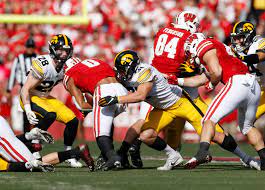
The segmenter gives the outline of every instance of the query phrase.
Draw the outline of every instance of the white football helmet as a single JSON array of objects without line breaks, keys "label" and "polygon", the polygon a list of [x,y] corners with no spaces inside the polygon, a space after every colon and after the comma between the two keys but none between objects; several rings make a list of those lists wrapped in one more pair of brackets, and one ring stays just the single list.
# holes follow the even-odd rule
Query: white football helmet
[{"label": "white football helmet", "polygon": [[199,20],[195,13],[193,13],[190,11],[184,11],[180,13],[175,17],[175,22],[177,23],[172,23],[174,27],[184,29],[193,33],[197,32],[199,27]]},{"label": "white football helmet", "polygon": [[202,43],[202,41],[207,38],[201,33],[193,33],[187,38],[184,44],[184,48],[186,56],[190,61],[191,63],[196,62],[194,63],[200,65],[200,62],[198,57],[197,56],[197,48],[201,41]]}]

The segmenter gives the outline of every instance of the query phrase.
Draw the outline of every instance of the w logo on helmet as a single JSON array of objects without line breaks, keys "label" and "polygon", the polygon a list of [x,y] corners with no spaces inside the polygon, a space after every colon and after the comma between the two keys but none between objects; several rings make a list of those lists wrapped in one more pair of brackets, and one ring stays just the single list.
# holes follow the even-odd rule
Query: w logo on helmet
[{"label": "w logo on helmet", "polygon": [[121,59],[121,63],[120,61],[121,65],[125,65],[132,62],[133,60],[133,55],[131,54],[126,54],[122,56]]},{"label": "w logo on helmet", "polygon": [[186,22],[188,21],[193,22],[196,17],[196,15],[189,13],[188,13],[184,14],[185,23]]},{"label": "w logo on helmet", "polygon": [[245,23],[243,26],[243,31],[246,32],[251,31],[255,28],[254,27],[252,23]]}]

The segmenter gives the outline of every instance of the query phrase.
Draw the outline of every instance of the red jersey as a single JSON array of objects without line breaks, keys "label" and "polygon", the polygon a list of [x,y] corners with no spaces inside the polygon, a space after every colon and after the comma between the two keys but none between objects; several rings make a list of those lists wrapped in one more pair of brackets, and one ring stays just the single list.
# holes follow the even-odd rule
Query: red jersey
[{"label": "red jersey", "polygon": [[216,49],[217,55],[219,62],[219,63],[222,68],[222,76],[221,80],[224,84],[225,83],[229,80],[229,78],[235,75],[237,75],[249,73],[247,66],[240,60],[232,55],[228,53],[229,47],[218,41],[213,39],[205,39],[198,42],[196,49],[196,53],[202,63],[205,65],[205,64],[202,59],[204,54],[208,51],[212,49]]},{"label": "red jersey", "polygon": [[157,32],[154,42],[154,57],[152,61],[152,66],[153,66],[159,71],[163,73],[172,74],[177,74],[179,71],[180,64],[181,64],[185,61],[185,57],[184,44],[186,40],[190,35],[191,33],[188,31],[181,29],[169,26],[161,29]]},{"label": "red jersey", "polygon": [[100,81],[105,78],[110,77],[115,77],[115,74],[112,68],[106,63],[100,60],[96,59],[87,59],[82,61],[76,58],[70,58],[66,63],[65,73],[63,83],[66,89],[67,89],[67,81],[71,78],[73,79],[76,86],[83,92],[88,92],[92,94],[94,93],[94,90],[99,81]]}]

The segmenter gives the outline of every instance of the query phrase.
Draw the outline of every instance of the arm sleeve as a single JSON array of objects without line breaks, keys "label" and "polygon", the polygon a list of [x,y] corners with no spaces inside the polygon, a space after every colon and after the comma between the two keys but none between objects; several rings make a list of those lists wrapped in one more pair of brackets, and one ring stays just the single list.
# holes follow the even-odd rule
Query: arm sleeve
[{"label": "arm sleeve", "polygon": [[201,60],[203,56],[207,51],[208,51],[212,49],[216,49],[215,48],[212,42],[208,40],[202,40],[198,45],[196,51],[197,49],[197,55]]}]

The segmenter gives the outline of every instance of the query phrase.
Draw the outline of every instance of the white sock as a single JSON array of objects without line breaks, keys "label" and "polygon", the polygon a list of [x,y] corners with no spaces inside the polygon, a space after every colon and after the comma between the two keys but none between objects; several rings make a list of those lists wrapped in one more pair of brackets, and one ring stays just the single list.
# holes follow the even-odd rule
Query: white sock
[{"label": "white sock", "polygon": [[176,150],[172,149],[168,144],[165,149],[162,151],[165,151],[166,155],[170,155],[171,154],[176,152],[174,151]]},{"label": "white sock", "polygon": [[66,146],[65,144],[64,148],[66,151],[69,150],[73,149],[72,148],[72,146]]},{"label": "white sock", "polygon": [[32,140],[31,142],[34,144],[36,144],[40,143],[40,140]]}]

